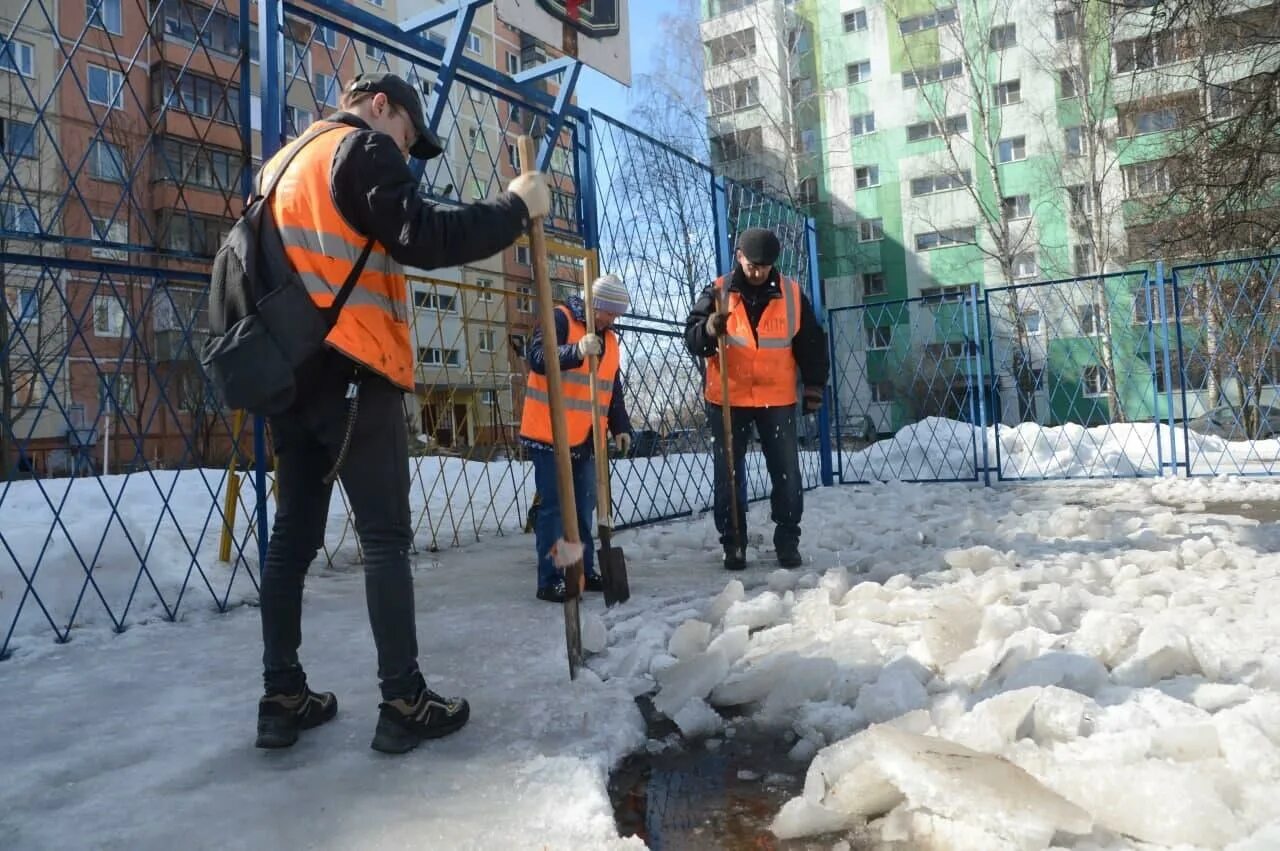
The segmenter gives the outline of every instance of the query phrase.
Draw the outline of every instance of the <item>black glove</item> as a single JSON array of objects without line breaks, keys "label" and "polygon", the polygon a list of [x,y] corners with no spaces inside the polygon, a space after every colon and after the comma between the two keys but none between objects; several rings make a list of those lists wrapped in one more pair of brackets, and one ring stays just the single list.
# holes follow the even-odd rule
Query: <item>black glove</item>
[{"label": "black glove", "polygon": [[804,412],[808,414],[817,412],[821,408],[823,401],[823,388],[819,386],[804,387]]}]

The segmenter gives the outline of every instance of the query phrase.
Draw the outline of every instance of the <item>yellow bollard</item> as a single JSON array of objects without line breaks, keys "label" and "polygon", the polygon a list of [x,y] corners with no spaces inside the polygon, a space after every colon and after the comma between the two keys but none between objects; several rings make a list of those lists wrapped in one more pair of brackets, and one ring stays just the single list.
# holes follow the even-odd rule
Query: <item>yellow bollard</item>
[{"label": "yellow bollard", "polygon": [[220,538],[219,561],[230,562],[240,488],[240,477],[236,463],[239,453],[239,436],[244,422],[244,411],[237,410],[233,417],[233,449],[227,471],[227,489],[224,501],[224,522]]}]

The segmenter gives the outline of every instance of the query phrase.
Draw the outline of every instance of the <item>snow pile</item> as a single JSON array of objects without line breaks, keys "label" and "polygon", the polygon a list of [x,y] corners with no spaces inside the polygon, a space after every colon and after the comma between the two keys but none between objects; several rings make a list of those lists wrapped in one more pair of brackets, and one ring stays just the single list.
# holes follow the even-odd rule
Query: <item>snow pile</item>
[{"label": "snow pile", "polygon": [[[842,509],[818,520],[826,570],[734,578],[710,601],[690,606],[655,633],[648,662],[633,666],[656,691],[654,702],[688,737],[713,735],[748,720],[794,739],[793,758],[810,762],[804,792],[778,812],[772,828],[780,839],[843,833],[849,840],[902,843],[911,848],[1017,849],[1130,847],[1129,842],[1210,848],[1264,848],[1280,825],[1280,639],[1271,625],[1280,596],[1280,562],[1257,521],[1195,513],[1211,489],[1217,499],[1280,500],[1278,483],[1122,482],[1100,488],[1071,485],[998,492],[889,484],[842,492]],[[608,653],[598,663],[603,677],[616,673]]]}]

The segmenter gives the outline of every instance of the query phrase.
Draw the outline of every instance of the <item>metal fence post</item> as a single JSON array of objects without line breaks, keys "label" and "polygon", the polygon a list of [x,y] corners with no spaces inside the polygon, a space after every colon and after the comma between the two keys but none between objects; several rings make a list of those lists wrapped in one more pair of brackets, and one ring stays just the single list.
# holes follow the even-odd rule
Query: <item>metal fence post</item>
[{"label": "metal fence post", "polygon": [[732,239],[728,217],[727,184],[723,177],[712,174],[711,179],[713,211],[713,219],[715,226],[715,248],[718,274],[727,274],[731,271],[733,262],[733,253],[730,246]]},{"label": "metal fence post", "polygon": [[[816,221],[810,216],[805,222],[808,263],[810,298],[819,323],[830,333],[818,264],[818,251]],[[834,485],[829,400],[831,395],[829,386],[824,388],[823,403],[818,413],[820,478],[824,487]]]},{"label": "metal fence post", "polygon": [[[998,402],[999,388],[999,380],[995,362],[995,349],[993,323],[991,317],[990,293],[988,291],[983,300],[983,314],[986,320],[986,332],[984,339],[986,343],[989,369],[992,382],[997,392],[997,397],[992,402]],[[1003,479],[1001,447],[999,437],[999,431],[1002,418],[1000,410],[992,410],[990,419],[994,437],[996,473],[997,479]],[[987,481],[990,482],[990,461],[987,457],[985,466],[988,468]],[[985,387],[983,387],[983,407],[985,412]]]},{"label": "metal fence post", "polygon": [[[1172,385],[1174,376],[1171,365],[1169,323],[1165,282],[1164,261],[1156,260],[1156,273],[1159,298],[1159,308],[1162,320],[1161,324],[1164,337],[1164,368],[1167,379],[1166,386],[1167,422],[1170,434],[1170,455],[1169,465],[1170,471],[1176,474],[1178,462],[1175,434],[1175,421]],[[1175,315],[1173,318],[1176,323],[1179,318]]]},{"label": "metal fence post", "polygon": [[[1155,372],[1156,358],[1155,329],[1154,317],[1155,309],[1150,272],[1146,271],[1144,275],[1144,290],[1146,299],[1147,315],[1147,329],[1149,356],[1152,373],[1152,421],[1155,429],[1157,458],[1157,476],[1163,473],[1164,467],[1163,455],[1164,448],[1159,436],[1160,422],[1161,418],[1159,408],[1160,392]],[[1171,379],[1166,369],[1166,383]]]},{"label": "metal fence post", "polygon": [[[976,407],[977,411],[977,427],[981,442],[980,450],[984,485],[990,487],[989,447],[987,439],[987,421],[985,401],[985,384],[982,366],[982,336],[981,325],[977,307],[978,295],[976,285],[971,285],[969,297],[969,313],[973,326],[973,365],[976,373],[977,389]],[[988,349],[990,344],[988,339]]]}]

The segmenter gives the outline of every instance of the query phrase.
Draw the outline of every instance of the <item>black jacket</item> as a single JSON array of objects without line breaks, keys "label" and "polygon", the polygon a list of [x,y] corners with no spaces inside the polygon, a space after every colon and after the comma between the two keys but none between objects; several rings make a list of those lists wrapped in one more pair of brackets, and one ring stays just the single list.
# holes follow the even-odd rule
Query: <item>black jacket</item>
[{"label": "black jacket", "polygon": [[[792,344],[792,349],[802,383],[805,387],[821,387],[827,383],[830,367],[826,334],[818,321],[808,297],[800,290],[800,325]],[[706,321],[716,310],[716,296],[713,285],[707,287],[700,295],[686,321],[684,336],[687,349],[694,357],[708,357],[716,354],[716,338],[707,333]],[[735,263],[729,288],[741,296],[753,333],[770,300],[782,297],[779,272],[775,268],[767,282],[757,288],[746,281],[739,266]]]},{"label": "black jacket", "polygon": [[399,264],[426,269],[448,267],[489,258],[511,245],[528,225],[528,212],[521,198],[507,191],[496,198],[455,208],[435,206],[423,197],[419,184],[391,136],[371,129],[362,119],[342,111],[326,119],[358,128],[358,132],[348,134],[337,148],[331,169],[331,193],[337,209],[357,232],[376,239]]}]

